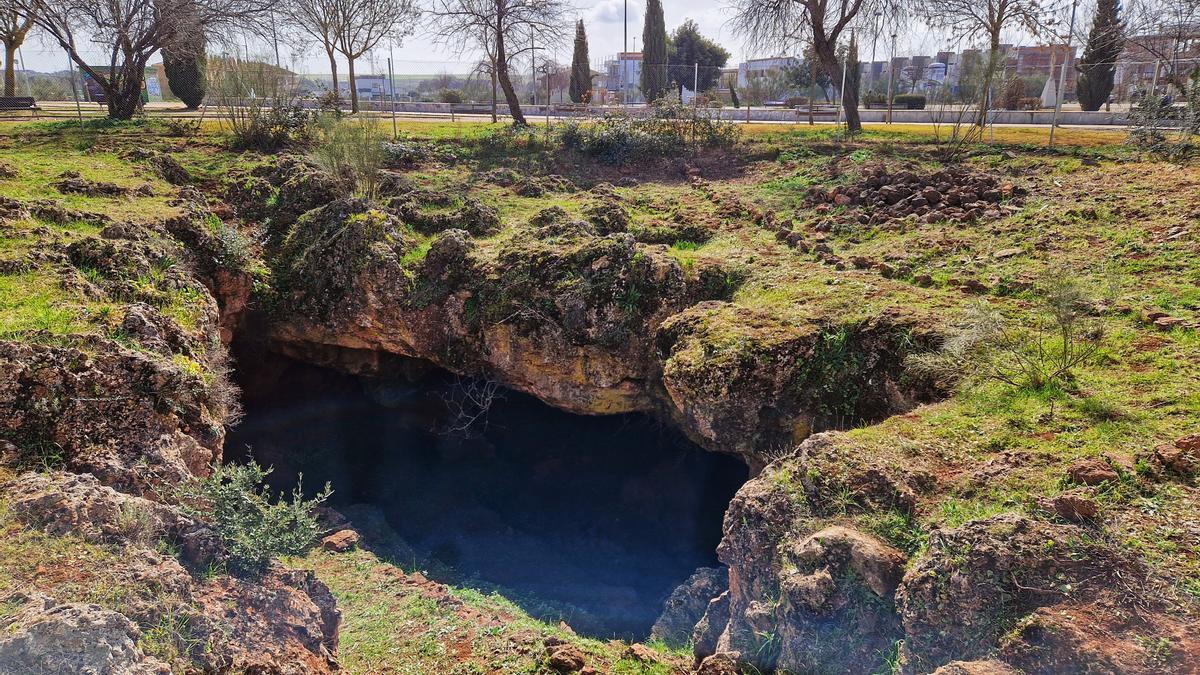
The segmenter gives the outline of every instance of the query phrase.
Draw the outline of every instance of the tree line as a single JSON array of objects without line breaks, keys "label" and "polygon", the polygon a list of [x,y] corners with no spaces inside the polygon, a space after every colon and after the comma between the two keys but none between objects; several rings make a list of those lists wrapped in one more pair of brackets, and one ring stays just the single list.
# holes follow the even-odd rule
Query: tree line
[{"label": "tree line", "polygon": [[[0,37],[5,49],[4,94],[15,94],[15,51],[35,29],[65,50],[72,62],[102,89],[110,117],[126,120],[140,110],[145,67],[160,51],[172,90],[190,106],[199,105],[204,95],[206,48],[213,43],[229,43],[239,33],[250,33],[270,43],[304,40],[319,45],[329,60],[334,93],[340,82],[338,56],[345,60],[351,110],[359,111],[355,62],[382,44],[397,43],[424,25],[437,43],[461,54],[482,54],[481,69],[490,75],[494,94],[502,97],[515,124],[526,124],[513,79],[514,62],[535,58],[565,40],[575,8],[563,0],[423,0],[333,0],[0,0]],[[803,50],[811,58],[812,82],[854,84],[858,73],[859,40],[898,31],[908,22],[920,21],[961,41],[981,41],[987,46],[978,112],[980,124],[988,106],[992,80],[1002,67],[1001,35],[1018,30],[1038,37],[1061,38],[1066,0],[730,0],[735,31],[751,47],[776,53]],[[704,91],[715,87],[730,52],[701,34],[695,22],[687,20],[668,36],[661,0],[648,0],[644,19],[640,90],[647,100],[655,100],[683,87]],[[1077,92],[1084,109],[1098,109],[1112,92],[1115,66],[1132,26],[1166,25],[1161,18],[1170,17],[1172,26],[1195,26],[1200,17],[1200,0],[1141,0],[1132,18],[1120,0],[1097,0],[1077,67]],[[594,89],[584,22],[576,19],[569,91],[573,102],[588,102]],[[858,86],[838,86],[849,129],[858,129]],[[85,57],[83,45],[99,45],[106,52],[103,68]],[[1174,66],[1163,78],[1184,81],[1188,73]]]}]

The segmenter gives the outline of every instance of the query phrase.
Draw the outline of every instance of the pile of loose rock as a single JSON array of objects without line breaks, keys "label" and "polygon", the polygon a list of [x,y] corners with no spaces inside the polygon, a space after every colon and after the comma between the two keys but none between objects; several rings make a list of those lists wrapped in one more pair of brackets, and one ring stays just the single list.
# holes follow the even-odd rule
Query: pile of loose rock
[{"label": "pile of loose rock", "polygon": [[963,222],[1000,217],[1004,211],[1001,205],[1018,206],[1025,191],[1011,182],[1002,182],[995,177],[959,168],[946,169],[929,174],[921,174],[911,171],[891,172],[883,166],[865,170],[862,180],[856,184],[839,186],[829,189],[814,187],[809,190],[808,200],[820,210],[830,211],[833,206],[858,207],[862,210],[855,218],[861,224],[880,224],[915,216],[923,222],[954,221]]}]

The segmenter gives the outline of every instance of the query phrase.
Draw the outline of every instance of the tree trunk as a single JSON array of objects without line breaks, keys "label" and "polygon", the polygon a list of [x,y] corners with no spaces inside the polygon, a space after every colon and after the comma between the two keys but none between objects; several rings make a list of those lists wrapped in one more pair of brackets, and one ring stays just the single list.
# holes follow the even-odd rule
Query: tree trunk
[{"label": "tree trunk", "polygon": [[496,54],[497,52],[496,67],[497,78],[503,92],[512,117],[514,126],[527,126],[527,122],[522,113],[518,96],[514,88],[509,74],[503,34],[503,30],[499,30],[497,34]]},{"label": "tree trunk", "polygon": [[990,42],[988,60],[985,70],[980,96],[979,107],[976,124],[981,129],[985,129],[987,122],[988,104],[992,85],[1000,56],[1000,39],[998,31],[990,35]]},{"label": "tree trunk", "polygon": [[491,112],[492,124],[497,123],[498,119],[497,112],[497,81],[495,60],[492,61],[491,78]]},{"label": "tree trunk", "polygon": [[[835,44],[828,40],[822,39],[818,40],[814,39],[813,50],[822,69],[831,82],[836,83],[841,81]],[[847,129],[852,132],[861,131],[861,124],[857,107],[858,100],[857,93],[849,90],[853,87],[845,87],[841,94],[842,104],[847,123]]]},{"label": "tree trunk", "polygon": [[352,114],[359,113],[359,104],[356,86],[355,69],[354,63],[356,59],[347,56],[348,64],[348,82],[350,91],[351,107]]},{"label": "tree trunk", "polygon": [[5,41],[5,60],[4,83],[4,96],[11,97],[16,95],[15,65],[16,43]]},{"label": "tree trunk", "polygon": [[846,85],[842,93],[842,103],[846,117],[847,131],[851,133],[861,132],[862,128],[858,107],[858,95],[857,86],[853,86],[857,83],[857,78],[848,76]]},{"label": "tree trunk", "polygon": [[338,73],[334,50],[332,46],[326,46],[326,50],[331,67],[332,85],[332,92],[340,97],[338,85]]},{"label": "tree trunk", "polygon": [[127,67],[122,69],[126,71],[116,80],[109,80],[109,84],[105,89],[108,113],[109,118],[119,120],[129,120],[142,108],[142,79],[138,75],[144,71],[144,67],[139,67],[135,70]]}]

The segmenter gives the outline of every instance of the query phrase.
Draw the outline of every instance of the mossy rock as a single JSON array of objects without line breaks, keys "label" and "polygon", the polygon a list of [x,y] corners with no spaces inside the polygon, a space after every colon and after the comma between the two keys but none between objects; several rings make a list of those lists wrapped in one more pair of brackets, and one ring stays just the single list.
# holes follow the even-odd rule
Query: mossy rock
[{"label": "mossy rock", "polygon": [[304,214],[289,230],[273,263],[273,276],[280,306],[302,314],[310,319],[327,320],[337,310],[351,310],[361,302],[361,294],[354,292],[360,274],[372,267],[387,266],[399,268],[398,260],[412,245],[412,236],[402,222],[385,211],[375,208],[365,200],[341,199]]}]

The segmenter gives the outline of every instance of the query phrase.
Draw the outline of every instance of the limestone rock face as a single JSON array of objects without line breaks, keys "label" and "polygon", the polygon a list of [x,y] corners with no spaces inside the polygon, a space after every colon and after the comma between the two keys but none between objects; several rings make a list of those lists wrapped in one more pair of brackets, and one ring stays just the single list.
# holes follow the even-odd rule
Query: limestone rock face
[{"label": "limestone rock face", "polygon": [[59,603],[43,595],[31,594],[9,598],[8,602],[19,606],[15,613],[0,619],[0,674],[15,675],[26,673],[76,673],[92,675],[167,675],[170,671],[166,664],[145,655],[137,646],[136,642],[141,633],[136,624],[123,615],[91,604],[79,603]]},{"label": "limestone rock face", "polygon": [[55,535],[73,534],[94,542],[143,545],[151,549],[160,538],[177,546],[184,561],[198,569],[220,561],[223,556],[223,547],[217,534],[209,527],[182,513],[179,509],[140,497],[125,494],[103,485],[92,475],[53,472],[48,474],[27,473],[0,487],[0,494],[4,494],[14,515],[25,523]]},{"label": "limestone rock face", "polygon": [[651,637],[676,646],[684,645],[691,639],[696,626],[707,610],[710,602],[728,589],[728,572],[723,568],[699,568],[682,584],[674,590],[664,603],[664,610],[651,629]]},{"label": "limestone rock face", "polygon": [[914,318],[891,314],[848,327],[816,319],[796,326],[727,302],[744,276],[739,267],[703,257],[683,266],[664,245],[645,244],[618,228],[603,236],[593,224],[573,221],[561,208],[542,211],[511,239],[485,249],[464,229],[438,232],[421,260],[406,254],[390,218],[405,219],[404,210],[390,212],[373,231],[381,241],[356,247],[346,243],[363,233],[351,227],[335,249],[325,251],[301,245],[332,222],[361,222],[351,202],[335,202],[306,214],[281,233],[281,245],[271,262],[283,305],[295,309],[276,313],[269,334],[277,350],[300,356],[327,348],[378,352],[427,360],[454,372],[485,376],[567,411],[586,414],[653,412],[671,420],[707,449],[738,454],[757,470],[772,447],[792,446],[820,428],[908,409],[931,393],[901,380],[904,353],[927,337]]},{"label": "limestone rock face", "polygon": [[[163,361],[125,350],[114,343],[100,341],[87,350],[0,341],[0,436],[20,447],[27,460],[60,463],[75,471],[93,473],[103,484],[138,494],[156,485],[173,484],[193,475],[204,475],[213,461],[219,458],[224,432],[218,413],[210,408],[209,392],[201,378]],[[54,457],[33,457],[50,452]]]}]

